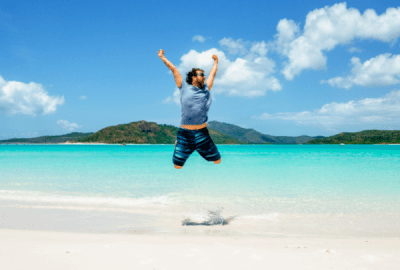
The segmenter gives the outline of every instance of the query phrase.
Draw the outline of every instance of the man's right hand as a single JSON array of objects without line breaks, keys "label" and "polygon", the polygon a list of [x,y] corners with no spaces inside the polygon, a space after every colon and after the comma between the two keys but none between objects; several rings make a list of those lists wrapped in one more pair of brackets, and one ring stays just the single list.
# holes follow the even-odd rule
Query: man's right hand
[{"label": "man's right hand", "polygon": [[178,87],[179,88],[181,87],[182,83],[182,78],[179,72],[173,64],[169,61],[168,61],[164,55],[164,52],[161,48],[158,52],[158,55],[161,59],[172,72],[173,73],[176,84]]}]

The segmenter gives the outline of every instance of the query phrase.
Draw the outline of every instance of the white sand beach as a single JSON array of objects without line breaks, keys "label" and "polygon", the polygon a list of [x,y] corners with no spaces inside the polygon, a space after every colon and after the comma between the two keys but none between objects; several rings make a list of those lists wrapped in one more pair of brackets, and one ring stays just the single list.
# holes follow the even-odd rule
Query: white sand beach
[{"label": "white sand beach", "polygon": [[[21,204],[17,206],[7,205],[4,201],[0,211],[0,270],[23,269],[83,269],[87,270],[118,269],[291,269],[374,269],[397,270],[400,263],[400,241],[398,230],[392,228],[393,223],[398,216],[382,221],[382,226],[365,227],[360,231],[337,222],[337,217],[326,219],[324,224],[316,222],[322,217],[303,216],[295,218],[277,214],[272,214],[256,221],[253,217],[238,217],[227,225],[201,226],[182,226],[180,216],[166,213],[158,217],[150,216],[147,210],[129,212],[63,208],[36,207]],[[339,217],[360,227],[368,221],[372,222],[371,215],[358,221],[349,217]],[[160,212],[161,206],[153,206],[151,212]],[[336,231],[326,223],[331,223],[339,226]]]},{"label": "white sand beach", "polygon": [[275,238],[239,236],[218,236],[210,234],[199,236],[188,235],[184,236],[125,234],[97,234],[1,229],[0,234],[0,269],[4,270],[15,269],[83,269],[87,270],[94,269],[98,270],[105,269],[222,269],[391,269],[398,269],[400,262],[400,239],[396,238],[301,238],[289,237]]}]

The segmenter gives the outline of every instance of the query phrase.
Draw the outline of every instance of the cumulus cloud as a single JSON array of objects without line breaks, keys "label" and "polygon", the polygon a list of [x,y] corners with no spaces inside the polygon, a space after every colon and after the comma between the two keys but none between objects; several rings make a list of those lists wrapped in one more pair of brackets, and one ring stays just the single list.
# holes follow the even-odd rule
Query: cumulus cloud
[{"label": "cumulus cloud", "polygon": [[81,100],[86,100],[87,98],[87,96],[83,95],[78,98]]},{"label": "cumulus cloud", "polygon": [[259,42],[254,42],[251,47],[250,50],[250,54],[252,55],[254,54],[262,56],[266,56],[269,50],[269,45],[263,41]]},{"label": "cumulus cloud", "polygon": [[357,101],[350,101],[346,103],[337,103],[335,102],[324,105],[322,108],[311,111],[278,113],[272,114],[265,113],[259,116],[253,116],[253,118],[260,119],[276,119],[292,121],[302,125],[316,125],[322,126],[328,129],[334,128],[348,123],[355,124],[382,124],[386,123],[391,124],[399,124],[400,120],[399,116],[400,112],[400,91],[396,90],[389,93],[383,97],[379,98],[368,98]]},{"label": "cumulus cloud", "polygon": [[387,86],[396,84],[400,83],[400,55],[383,54],[362,63],[359,58],[355,57],[351,58],[352,69],[351,74],[347,77],[338,77],[330,79],[326,81],[321,81],[321,83],[328,83],[332,86],[335,86],[348,89],[354,85],[367,86],[367,87],[380,86]]},{"label": "cumulus cloud", "polygon": [[373,39],[388,42],[395,40],[400,36],[397,34],[400,30],[400,8],[388,8],[384,14],[377,15],[375,11],[371,9],[366,10],[362,15],[359,10],[352,8],[347,8],[346,3],[341,3],[315,10],[308,13],[302,33],[301,33],[298,25],[292,20],[283,19],[278,23],[277,30],[278,33],[275,38],[274,45],[276,50],[287,57],[288,61],[284,65],[282,72],[287,80],[291,80],[305,69],[312,69],[316,70],[326,68],[327,58],[324,52],[334,49],[337,45],[349,43],[356,38],[363,39]]},{"label": "cumulus cloud", "polygon": [[192,41],[197,41],[202,43],[206,40],[205,39],[203,36],[199,35],[195,35],[192,39]]},{"label": "cumulus cloud", "polygon": [[0,113],[4,113],[9,115],[22,114],[31,115],[35,116],[40,114],[43,115],[55,112],[58,105],[62,105],[64,102],[64,97],[59,97],[49,96],[41,84],[31,82],[27,84],[15,81],[5,81],[0,75]]},{"label": "cumulus cloud", "polygon": [[245,42],[241,39],[236,40],[236,41],[231,38],[224,38],[219,41],[220,46],[227,50],[229,54],[234,54],[232,55],[238,54],[242,54],[242,55],[247,53],[246,44],[246,42]]},{"label": "cumulus cloud", "polygon": [[64,129],[71,132],[82,127],[82,126],[75,123],[70,123],[69,121],[65,120],[58,120],[57,123],[59,125]]},{"label": "cumulus cloud", "polygon": [[270,45],[275,45],[274,48],[280,53],[286,55],[288,55],[290,51],[291,47],[291,42],[297,37],[299,32],[300,32],[300,28],[298,24],[297,24],[292,20],[287,20],[286,18],[279,21],[277,27],[277,32],[278,32],[275,36],[275,42]]},{"label": "cumulus cloud", "polygon": [[201,67],[208,75],[215,61],[211,58],[214,53],[219,56],[218,69],[213,88],[214,93],[236,96],[250,97],[263,96],[267,90],[277,91],[282,89],[279,81],[270,74],[274,72],[275,62],[265,56],[266,50],[263,43],[254,43],[249,52],[243,58],[239,57],[232,61],[227,58],[224,52],[214,48],[206,51],[200,52],[193,50],[181,57],[181,64],[177,67],[184,79],[186,78],[186,73],[194,67]]}]

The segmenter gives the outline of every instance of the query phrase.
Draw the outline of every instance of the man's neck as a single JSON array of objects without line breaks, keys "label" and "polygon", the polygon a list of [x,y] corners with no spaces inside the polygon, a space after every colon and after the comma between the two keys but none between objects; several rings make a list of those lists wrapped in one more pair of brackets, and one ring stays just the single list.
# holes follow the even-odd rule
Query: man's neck
[{"label": "man's neck", "polygon": [[192,85],[198,88],[202,89],[204,86],[205,85],[201,85],[197,82],[193,82]]}]

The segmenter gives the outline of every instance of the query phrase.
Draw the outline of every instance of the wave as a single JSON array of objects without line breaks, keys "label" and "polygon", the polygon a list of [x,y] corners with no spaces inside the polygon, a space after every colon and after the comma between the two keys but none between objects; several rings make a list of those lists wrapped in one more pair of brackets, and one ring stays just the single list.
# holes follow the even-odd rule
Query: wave
[{"label": "wave", "polygon": [[98,205],[117,206],[124,207],[144,205],[159,204],[165,205],[172,204],[176,203],[176,201],[170,197],[165,195],[164,196],[146,197],[139,198],[115,197],[86,196],[82,196],[62,194],[55,194],[43,192],[18,190],[19,191],[9,190],[0,190],[0,200],[6,200],[19,201],[33,203],[52,203],[61,204]]}]

